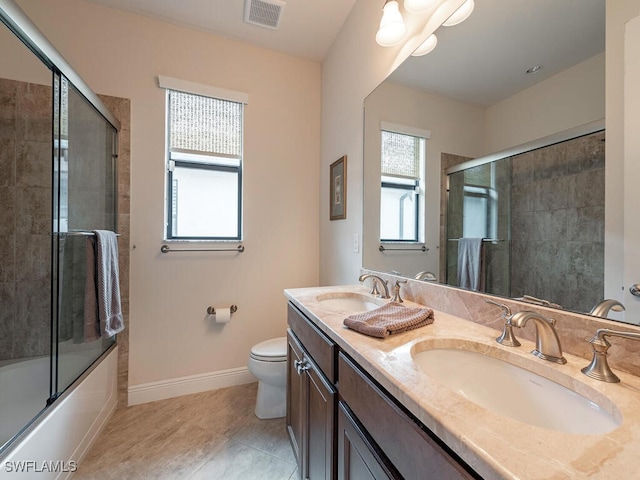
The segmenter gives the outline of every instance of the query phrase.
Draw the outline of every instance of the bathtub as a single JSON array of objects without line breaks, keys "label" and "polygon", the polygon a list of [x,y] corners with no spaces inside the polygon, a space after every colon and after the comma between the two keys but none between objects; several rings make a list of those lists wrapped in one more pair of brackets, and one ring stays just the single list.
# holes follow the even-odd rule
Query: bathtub
[{"label": "bathtub", "polygon": [[[77,464],[88,449],[115,410],[117,401],[117,347],[113,347],[97,362],[93,365],[59,398],[34,421],[25,431],[0,457],[0,478],[33,478],[34,472],[46,462],[58,462],[61,467]],[[45,407],[49,391],[49,356],[6,364],[0,367],[0,444],[4,444]],[[65,353],[59,357],[60,383],[71,381],[70,375],[76,376],[80,365],[88,366],[95,357],[95,351]],[[72,474],[67,467],[57,471],[36,473],[38,479],[62,479]],[[22,462],[28,469],[16,473],[16,467]]]},{"label": "bathtub", "polygon": [[0,367],[0,446],[4,444],[43,409],[49,396],[49,379],[50,359],[49,356],[14,362]]}]

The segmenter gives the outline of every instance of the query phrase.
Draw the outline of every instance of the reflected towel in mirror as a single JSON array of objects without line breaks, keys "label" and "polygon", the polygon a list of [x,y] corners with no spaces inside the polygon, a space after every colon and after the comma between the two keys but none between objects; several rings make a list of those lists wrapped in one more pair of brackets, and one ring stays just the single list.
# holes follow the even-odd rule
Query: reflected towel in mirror
[{"label": "reflected towel in mirror", "polygon": [[484,279],[483,238],[460,238],[458,244],[458,255],[457,276],[458,286],[476,291],[484,291]]}]

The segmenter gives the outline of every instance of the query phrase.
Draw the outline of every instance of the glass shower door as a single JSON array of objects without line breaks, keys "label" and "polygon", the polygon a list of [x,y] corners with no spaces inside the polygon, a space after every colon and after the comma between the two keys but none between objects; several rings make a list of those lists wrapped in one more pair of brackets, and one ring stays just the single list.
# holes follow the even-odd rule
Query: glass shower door
[{"label": "glass shower door", "polygon": [[511,192],[511,157],[500,160],[472,167],[449,174],[448,179],[449,185],[447,203],[447,239],[446,246],[447,284],[457,286],[458,258],[458,246],[461,238],[482,238],[482,278],[483,291],[498,295],[509,296],[510,286],[510,243],[511,225],[510,214]]},{"label": "glass shower door", "polygon": [[52,237],[51,232],[52,185],[52,71],[10,31],[0,23],[0,147],[0,410],[0,450],[46,407],[50,391]]},{"label": "glass shower door", "polygon": [[94,249],[94,230],[116,230],[116,174],[115,167],[116,131],[66,79],[62,76],[60,94],[61,118],[59,170],[58,253],[58,274],[57,373],[56,393],[60,394],[110,346],[115,342],[114,338],[101,338],[94,340],[85,333],[85,294],[87,275],[87,249]]}]

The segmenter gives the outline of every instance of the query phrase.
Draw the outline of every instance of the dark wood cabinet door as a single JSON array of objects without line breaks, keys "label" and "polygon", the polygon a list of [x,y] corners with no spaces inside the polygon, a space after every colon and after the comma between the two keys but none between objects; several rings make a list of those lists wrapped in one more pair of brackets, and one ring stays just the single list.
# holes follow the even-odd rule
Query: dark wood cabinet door
[{"label": "dark wood cabinet door", "polygon": [[339,358],[339,387],[341,400],[345,402],[378,448],[384,452],[384,456],[391,462],[405,480],[477,480],[482,478],[464,464],[442,445],[434,434],[421,427],[417,421],[409,416],[392,398],[351,359],[341,352]]},{"label": "dark wood cabinet door", "polygon": [[304,420],[306,408],[306,398],[305,398],[307,375],[298,368],[303,362],[304,354],[302,348],[289,331],[287,334],[288,341],[287,354],[287,378],[286,399],[287,403],[286,414],[286,424],[289,437],[301,477],[304,478],[305,471],[303,471],[304,459],[303,437],[305,429]]},{"label": "dark wood cabinet door", "polygon": [[316,366],[307,357],[305,364],[307,379],[307,398],[306,445],[307,471],[309,480],[331,480],[335,478],[334,452],[335,436],[335,420],[336,392],[334,387],[329,383]]},{"label": "dark wood cabinet door", "polygon": [[377,452],[347,408],[343,403],[339,401],[338,408],[338,426],[337,434],[338,438],[337,453],[337,480],[385,480],[402,478],[386,466],[384,461]]}]

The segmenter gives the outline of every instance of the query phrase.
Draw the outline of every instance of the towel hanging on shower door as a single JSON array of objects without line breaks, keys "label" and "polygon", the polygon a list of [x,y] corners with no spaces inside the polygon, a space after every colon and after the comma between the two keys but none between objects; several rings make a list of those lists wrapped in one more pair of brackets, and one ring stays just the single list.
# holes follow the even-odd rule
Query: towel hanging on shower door
[{"label": "towel hanging on shower door", "polygon": [[102,336],[110,337],[124,329],[124,323],[121,306],[119,283],[118,255],[117,236],[114,232],[102,230],[94,230],[94,237],[87,237],[87,272],[85,290],[85,341],[95,340]]},{"label": "towel hanging on shower door", "polygon": [[483,238],[460,238],[458,242],[458,254],[457,277],[458,286],[464,288],[476,291],[484,291],[484,259]]}]

